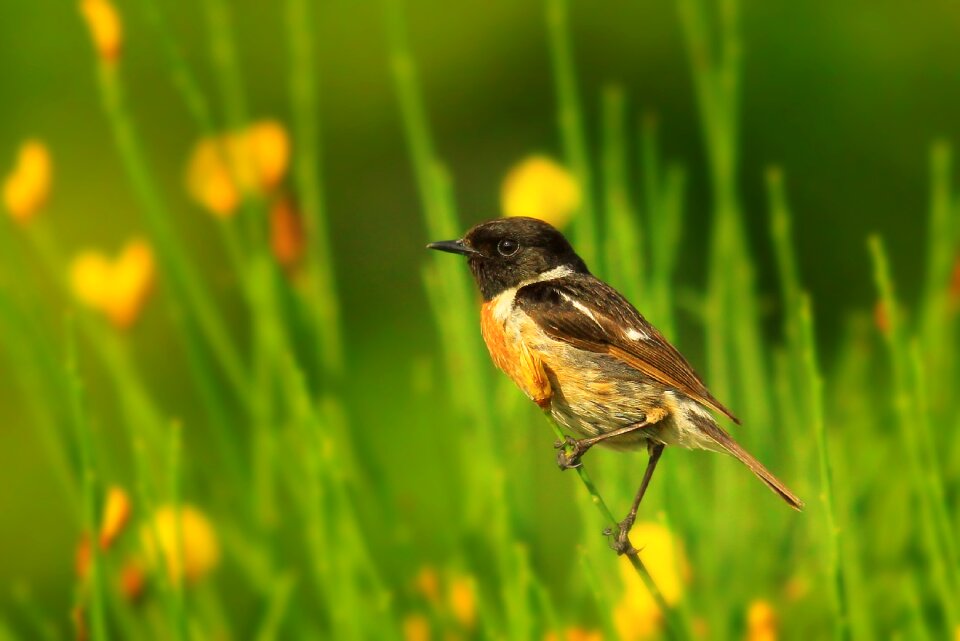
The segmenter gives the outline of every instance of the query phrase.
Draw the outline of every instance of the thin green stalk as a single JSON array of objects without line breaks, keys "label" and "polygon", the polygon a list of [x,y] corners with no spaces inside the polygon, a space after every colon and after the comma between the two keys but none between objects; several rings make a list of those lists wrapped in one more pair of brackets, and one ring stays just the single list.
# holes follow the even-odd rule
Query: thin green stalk
[{"label": "thin green stalk", "polygon": [[[675,610],[668,605],[659,588],[653,580],[637,553],[632,553],[627,555],[629,561],[652,596],[664,617],[668,634],[673,638],[692,638],[692,634],[686,627],[683,621],[678,620]],[[591,497],[591,501],[597,508],[606,523],[614,533],[619,531],[619,523],[599,493],[596,487],[583,465],[576,468],[579,479]],[[549,421],[559,441],[563,441],[565,436],[559,426]],[[569,445],[566,452],[571,453]]]},{"label": "thin green stalk", "polygon": [[78,448],[83,489],[83,512],[86,534],[88,538],[91,561],[89,571],[91,628],[94,641],[104,641],[108,640],[103,558],[98,536],[100,484],[97,479],[95,458],[85,404],[83,388],[77,366],[75,342],[72,321],[68,321],[67,330],[67,353],[65,374],[70,395],[69,399],[75,436]]},{"label": "thin green stalk", "polygon": [[931,400],[935,407],[948,407],[956,389],[956,369],[955,364],[956,336],[951,318],[950,303],[950,281],[957,248],[956,234],[960,231],[960,224],[955,223],[957,211],[951,187],[951,175],[953,168],[952,150],[946,142],[938,142],[931,150],[930,165],[931,169],[930,202],[926,249],[926,280],[923,299],[925,303],[922,312],[922,338],[926,360],[933,375],[929,379]]},{"label": "thin green stalk", "polygon": [[577,85],[568,18],[568,0],[546,0],[546,18],[550,53],[558,105],[558,121],[566,162],[576,177],[583,195],[582,205],[571,226],[578,252],[597,273],[605,273],[597,227],[596,208],[593,201],[593,182],[589,159],[589,153]]},{"label": "thin green stalk", "polygon": [[960,623],[957,586],[952,583],[952,574],[948,574],[949,556],[936,524],[937,500],[925,478],[927,474],[917,437],[918,407],[910,386],[910,360],[907,351],[905,333],[895,295],[887,257],[881,239],[877,236],[871,236],[868,241],[874,272],[874,278],[888,326],[884,334],[892,365],[894,384],[894,404],[900,428],[899,442],[904,448],[913,489],[919,499],[920,515],[920,532],[923,537],[930,566],[934,575],[934,580],[950,629],[955,629]]},{"label": "thin green stalk", "polygon": [[673,278],[680,246],[684,215],[685,173],[681,167],[675,165],[667,166],[665,175],[661,168],[656,119],[648,115],[641,120],[640,162],[644,199],[643,219],[649,232],[647,246],[650,257],[648,306],[650,310],[649,317],[660,330],[670,339],[676,339],[676,333],[672,294],[674,287]]},{"label": "thin green stalk", "polygon": [[198,325],[218,359],[239,400],[246,399],[245,385],[246,375],[242,361],[230,339],[227,329],[212,303],[212,299],[204,286],[199,274],[176,237],[170,222],[171,218],[150,173],[142,145],[124,101],[122,87],[115,64],[100,60],[98,64],[98,78],[103,102],[124,166],[143,207],[146,220],[156,241],[159,260],[164,272],[169,274],[175,298],[183,298],[195,314]]},{"label": "thin green stalk", "polygon": [[627,137],[625,131],[625,100],[622,87],[612,86],[606,88],[603,94],[603,172],[604,206],[606,217],[605,254],[607,258],[607,278],[631,300],[642,301],[646,292],[645,268],[646,254],[643,250],[643,231],[640,221],[631,205],[628,186],[629,182],[625,144]]},{"label": "thin green stalk", "polygon": [[273,641],[279,638],[285,617],[290,608],[290,602],[297,584],[296,577],[290,572],[277,577],[268,593],[269,597],[266,612],[255,637],[256,641]]},{"label": "thin green stalk", "polygon": [[188,639],[188,617],[184,595],[184,580],[186,571],[183,546],[184,536],[182,525],[182,475],[181,471],[182,447],[182,429],[180,423],[174,422],[169,426],[168,449],[168,490],[170,507],[173,513],[174,533],[171,554],[171,565],[178,569],[171,581],[172,593],[172,625],[176,638]]},{"label": "thin green stalk", "polygon": [[[709,381],[720,399],[731,398],[742,405],[743,418],[750,424],[765,425],[770,423],[769,391],[756,302],[754,269],[746,240],[738,186],[739,160],[738,151],[739,95],[741,52],[738,22],[739,12],[737,0],[719,0],[717,8],[718,23],[715,43],[702,0],[679,0],[679,6],[702,121],[714,200],[714,228],[711,239],[708,302],[707,349],[710,372]],[[729,383],[732,362],[739,379],[735,390]]]},{"label": "thin green stalk", "polygon": [[318,335],[319,361],[324,370],[331,374],[339,373],[342,368],[342,335],[333,258],[323,194],[321,157],[319,152],[320,128],[318,115],[316,54],[313,42],[313,31],[316,18],[309,0],[287,0],[287,26],[290,37],[290,78],[296,146],[294,168],[298,192],[305,218],[307,237],[310,247],[307,257],[312,307],[316,317],[315,328]]},{"label": "thin green stalk", "polygon": [[806,377],[812,428],[815,434],[819,456],[821,490],[820,494],[825,514],[828,551],[828,566],[833,585],[832,592],[836,619],[833,637],[842,641],[850,638],[850,619],[847,598],[846,580],[840,558],[840,552],[843,548],[842,531],[837,521],[835,505],[836,501],[833,480],[833,474],[824,419],[823,396],[823,381],[819,366],[809,297],[801,294],[798,303],[799,318],[798,327]]}]

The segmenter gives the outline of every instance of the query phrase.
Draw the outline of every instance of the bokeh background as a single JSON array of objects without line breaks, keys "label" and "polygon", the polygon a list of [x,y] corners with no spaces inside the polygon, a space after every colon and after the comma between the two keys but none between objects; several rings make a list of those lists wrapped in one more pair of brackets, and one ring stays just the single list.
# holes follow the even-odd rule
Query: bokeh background
[{"label": "bokeh background", "polygon": [[[960,11],[949,1],[812,3],[745,1],[739,10],[743,55],[739,150],[744,229],[756,272],[756,300],[762,334],[772,347],[782,342],[783,319],[763,174],[771,164],[783,167],[793,216],[793,241],[802,282],[814,301],[820,361],[826,373],[838,366],[850,318],[872,319],[877,297],[865,238],[874,231],[883,237],[904,306],[919,305],[926,267],[931,145],[960,138]],[[381,3],[335,0],[313,6],[323,188],[344,331],[345,377],[336,387],[353,436],[360,488],[381,487],[382,494],[359,511],[385,582],[401,594],[421,568],[455,566],[478,577],[482,590],[496,596],[498,583],[477,571],[485,566],[463,551],[471,539],[451,532],[458,513],[461,427],[448,395],[435,321],[423,287],[426,229],[393,84],[384,7]],[[540,2],[406,0],[406,26],[436,147],[451,177],[462,228],[500,214],[500,184],[511,165],[535,151],[563,159],[544,7]],[[42,216],[68,255],[92,246],[114,253],[130,235],[147,235],[139,202],[117,152],[98,88],[95,54],[77,5],[71,1],[8,2],[0,29],[0,163],[7,172],[22,141],[35,137],[47,144],[55,166],[52,189]],[[701,371],[707,370],[702,322],[682,304],[706,289],[713,208],[701,124],[678,8],[673,2],[573,2],[569,6],[570,34],[591,157],[599,155],[601,93],[610,83],[622,86],[627,103],[627,138],[634,167],[641,117],[655,116],[663,155],[686,169],[685,219],[675,275],[680,345]],[[75,522],[18,381],[28,364],[0,349],[0,590],[22,593],[28,585],[31,603],[66,635],[68,612],[76,600],[74,554],[81,526]],[[174,217],[178,237],[195,259],[238,343],[244,346],[250,322],[214,218],[191,200],[184,185],[187,160],[201,133],[170,80],[169,62],[138,1],[124,0],[116,5],[123,19],[122,81],[155,178]],[[600,607],[582,605],[582,567],[574,558],[581,532],[576,478],[553,470],[552,432],[536,416],[517,412],[524,419],[503,429],[524,433],[522,454],[502,469],[506,491],[515,492],[512,465],[528,466],[516,478],[538,483],[517,538],[530,545],[532,564],[568,623],[600,628]],[[289,35],[283,3],[228,2],[250,118],[291,123]],[[124,339],[165,415],[181,418],[188,433],[203,415],[169,316],[154,298]],[[31,268],[21,274],[6,260],[0,286],[35,292],[33,312],[57,354],[64,353],[63,315],[76,305],[41,267],[16,225],[1,226]],[[210,102],[218,128],[226,128],[203,2],[163,2],[162,10]],[[111,382],[81,339],[80,358],[99,439],[123,441]],[[187,436],[183,467],[203,467],[209,442]],[[817,503],[816,467],[788,478],[812,505]],[[949,617],[921,595],[922,613],[939,639]],[[260,598],[220,580],[227,604],[260,603]],[[814,638],[828,635],[829,607],[812,607]],[[668,452],[672,465],[704,469],[706,456]],[[708,637],[737,636],[745,625],[730,613],[727,629],[712,624]],[[133,464],[120,455],[111,482],[131,484]],[[878,639],[914,628],[882,616]],[[906,474],[894,465],[874,481],[897,485]],[[32,639],[31,624],[15,613],[9,627]],[[894,575],[909,573],[922,556],[899,558]],[[250,426],[239,421],[229,429],[241,444],[250,439]],[[772,513],[780,508],[760,490],[750,496]],[[759,586],[754,597],[776,600],[774,587]],[[8,594],[0,599],[18,613],[23,602]],[[814,569],[809,590],[827,591]],[[797,536],[813,547],[817,536],[806,530]],[[780,624],[790,637],[791,617],[784,612]],[[377,517],[380,504],[392,505],[385,520]],[[538,519],[550,525],[548,533],[529,525]],[[767,425],[748,425],[742,432],[768,430]],[[66,402],[51,390],[50,405]],[[448,270],[466,269],[451,257]],[[635,455],[637,477],[645,458]]]}]

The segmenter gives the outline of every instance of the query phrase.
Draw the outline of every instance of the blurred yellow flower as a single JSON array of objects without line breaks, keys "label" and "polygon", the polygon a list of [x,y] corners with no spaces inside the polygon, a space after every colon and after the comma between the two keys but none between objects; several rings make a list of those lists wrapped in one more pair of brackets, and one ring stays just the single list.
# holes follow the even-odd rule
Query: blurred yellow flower
[{"label": "blurred yellow flower", "polygon": [[109,0],[81,0],[80,10],[89,28],[93,42],[99,56],[107,62],[113,62],[118,58],[122,43],[122,24],[116,9]]},{"label": "blurred yellow flower", "polygon": [[225,218],[233,215],[243,197],[268,193],[280,184],[288,169],[290,145],[286,131],[280,123],[269,120],[254,123],[239,131],[201,139],[194,148],[188,161],[186,182],[188,192],[194,200],[218,217]]},{"label": "blurred yellow flower", "polygon": [[70,282],[75,297],[83,304],[102,313],[118,328],[127,328],[136,320],[152,288],[155,270],[152,250],[148,244],[141,240],[132,240],[126,244],[118,257],[112,261],[102,253],[90,250],[81,253],[73,259],[70,269]]},{"label": "blurred yellow flower", "polygon": [[22,144],[18,152],[16,164],[4,181],[3,196],[5,206],[12,218],[22,223],[31,219],[45,203],[48,197],[52,178],[52,164],[49,152],[42,142],[35,140],[28,140]]},{"label": "blurred yellow flower", "polygon": [[[688,577],[687,563],[680,543],[665,526],[650,521],[635,524],[630,536],[640,551],[640,557],[668,604],[674,606],[683,596],[683,585]],[[654,599],[626,557],[621,557],[620,568],[625,588],[623,597],[614,608],[614,623],[620,638],[626,641],[633,641],[650,637],[658,630],[663,616]]]},{"label": "blurred yellow flower", "polygon": [[402,624],[404,641],[429,641],[431,638],[430,626],[429,622],[425,616],[418,614],[412,614],[405,617]]},{"label": "blurred yellow flower", "polygon": [[100,547],[105,550],[109,548],[122,531],[129,519],[131,512],[131,503],[127,492],[119,486],[112,486],[108,491],[101,524],[100,535]]},{"label": "blurred yellow flower", "polygon": [[[163,506],[157,510],[151,521],[145,524],[141,530],[141,537],[149,560],[153,563],[158,562],[157,543],[168,573],[172,580],[177,581],[184,577],[188,582],[195,582],[205,576],[217,566],[220,556],[219,542],[215,530],[206,516],[195,507],[184,504],[177,513],[172,506]],[[178,542],[178,528],[181,535]]]},{"label": "blurred yellow flower", "polygon": [[477,608],[475,586],[471,576],[455,576],[450,580],[448,591],[448,605],[451,613],[457,622],[465,629],[472,629],[476,621]]},{"label": "blurred yellow flower", "polygon": [[776,641],[778,625],[776,614],[771,604],[767,601],[759,599],[750,603],[747,613],[747,630],[746,641]]},{"label": "blurred yellow flower", "polygon": [[572,627],[564,630],[563,635],[558,635],[554,632],[550,632],[544,637],[544,641],[603,641],[603,636],[599,631],[591,630],[587,630],[577,627]]},{"label": "blurred yellow flower", "polygon": [[501,208],[506,217],[525,216],[538,218],[562,229],[569,221],[574,212],[580,207],[582,195],[580,187],[574,176],[564,167],[549,157],[536,155],[525,159],[513,167],[504,179],[501,190]]}]

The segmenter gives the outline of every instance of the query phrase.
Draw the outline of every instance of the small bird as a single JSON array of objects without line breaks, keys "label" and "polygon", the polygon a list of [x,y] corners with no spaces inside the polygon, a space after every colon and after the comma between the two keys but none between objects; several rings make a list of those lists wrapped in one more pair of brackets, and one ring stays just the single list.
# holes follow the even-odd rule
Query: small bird
[{"label": "small bird", "polygon": [[802,509],[802,501],[718,425],[709,410],[741,422],[713,396],[683,356],[615,289],[592,275],[565,237],[552,226],[536,218],[516,217],[492,220],[472,227],[462,239],[430,243],[427,248],[464,255],[482,296],[481,332],[494,363],[560,426],[582,438],[556,442],[558,465],[563,469],[578,467],[583,454],[597,443],[620,451],[646,446],[650,459],[628,514],[613,535],[612,547],[620,554],[636,554],[627,537],[661,454],[667,445],[724,452],[734,456],[793,508]]}]

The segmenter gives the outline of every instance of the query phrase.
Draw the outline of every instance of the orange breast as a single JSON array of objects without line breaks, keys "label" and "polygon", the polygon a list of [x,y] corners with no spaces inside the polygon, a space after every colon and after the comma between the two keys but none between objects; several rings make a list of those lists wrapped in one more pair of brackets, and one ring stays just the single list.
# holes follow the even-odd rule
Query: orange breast
[{"label": "orange breast", "polygon": [[524,393],[542,408],[546,409],[550,406],[551,388],[542,363],[535,353],[529,350],[522,339],[522,332],[512,332],[508,335],[503,322],[494,316],[495,300],[484,303],[481,312],[481,330],[492,359],[497,367],[506,373],[520,388]]}]

